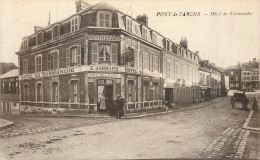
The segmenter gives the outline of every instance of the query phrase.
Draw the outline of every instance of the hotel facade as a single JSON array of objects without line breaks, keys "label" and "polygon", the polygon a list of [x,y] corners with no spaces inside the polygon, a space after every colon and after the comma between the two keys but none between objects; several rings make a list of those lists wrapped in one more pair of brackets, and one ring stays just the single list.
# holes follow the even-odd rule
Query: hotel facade
[{"label": "hotel facade", "polygon": [[187,39],[181,40],[180,44],[175,43],[148,27],[148,18],[144,15],[139,16],[135,19],[121,12],[106,2],[102,2],[91,6],[86,3],[79,0],[76,4],[77,13],[61,21],[51,24],[44,28],[35,26],[35,33],[29,36],[23,38],[20,50],[16,53],[19,57],[19,61],[20,103],[21,107],[32,108],[39,111],[46,110],[72,110],[99,111],[100,98],[103,93],[106,98],[114,98],[119,94],[125,99],[126,103],[125,109],[128,110],[162,106],[164,102],[182,104],[195,103],[200,101],[198,84],[199,80],[199,71],[198,54],[191,51],[187,48]]}]

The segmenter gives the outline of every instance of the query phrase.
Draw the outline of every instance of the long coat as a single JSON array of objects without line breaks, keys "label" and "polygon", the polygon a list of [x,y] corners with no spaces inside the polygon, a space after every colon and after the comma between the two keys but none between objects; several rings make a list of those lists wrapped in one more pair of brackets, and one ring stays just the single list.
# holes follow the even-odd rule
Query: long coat
[{"label": "long coat", "polygon": [[117,112],[119,115],[119,116],[123,116],[124,115],[124,111],[123,110],[125,102],[123,98],[117,98],[115,101]]}]

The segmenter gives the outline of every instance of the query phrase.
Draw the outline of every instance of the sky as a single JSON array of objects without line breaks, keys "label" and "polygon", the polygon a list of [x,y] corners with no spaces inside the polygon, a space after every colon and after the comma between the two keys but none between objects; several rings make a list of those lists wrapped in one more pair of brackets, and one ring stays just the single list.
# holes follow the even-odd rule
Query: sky
[{"label": "sky", "polygon": [[[259,59],[260,37],[260,29],[259,25],[260,13],[259,0],[216,0],[214,1],[200,0],[128,0],[104,0],[123,12],[133,16],[134,18],[145,13],[148,17],[148,26],[174,42],[179,43],[182,37],[186,37],[188,41],[188,48],[192,51],[198,51],[201,58],[206,59],[220,67],[226,67],[231,65],[235,65],[239,62],[247,62],[255,58]],[[17,66],[18,62],[18,56],[14,53],[20,50],[22,38],[34,33],[34,26],[47,26],[50,12],[50,20],[51,24],[70,16],[76,12],[75,0],[0,0],[0,62],[14,62]],[[180,12],[200,12],[201,16],[158,16],[158,12],[175,12],[179,15]],[[230,12],[242,13],[247,12],[253,13],[249,16],[231,16]],[[102,0],[86,0],[89,4],[94,5]],[[210,16],[211,12],[221,12],[222,16]],[[226,16],[222,15],[226,12]]]}]

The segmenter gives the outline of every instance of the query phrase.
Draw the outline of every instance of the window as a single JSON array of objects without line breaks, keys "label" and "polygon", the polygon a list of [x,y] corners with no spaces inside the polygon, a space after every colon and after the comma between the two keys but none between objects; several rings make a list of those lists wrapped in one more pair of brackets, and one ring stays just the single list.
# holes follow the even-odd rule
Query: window
[{"label": "window", "polygon": [[35,58],[35,71],[38,72],[42,71],[42,56],[41,55],[37,55]]},{"label": "window", "polygon": [[27,38],[23,40],[23,49],[27,48],[28,46],[28,38]]},{"label": "window", "polygon": [[99,13],[98,16],[99,27],[111,27],[112,21],[112,17],[110,13],[101,12],[103,13]]},{"label": "window", "polygon": [[142,30],[142,38],[146,40],[147,40],[147,29],[143,27]]},{"label": "window", "polygon": [[73,103],[79,102],[79,90],[78,86],[79,88],[78,84],[78,80],[74,80],[72,81],[71,82],[71,102],[75,102]]},{"label": "window", "polygon": [[231,71],[231,75],[233,75],[233,71]]},{"label": "window", "polygon": [[39,44],[43,42],[43,32],[41,32],[37,33],[37,37],[36,35],[37,40],[37,44]]},{"label": "window", "polygon": [[239,87],[239,83],[236,83],[236,87]]},{"label": "window", "polygon": [[132,21],[131,20],[127,18],[126,21],[126,30],[131,33],[132,33]]},{"label": "window", "polygon": [[149,90],[149,86],[148,88],[149,83],[148,82],[144,82],[143,93],[143,101],[145,101],[149,100],[148,98],[149,94],[148,96]]},{"label": "window", "polygon": [[71,32],[77,31],[79,28],[79,17],[74,17],[76,18],[71,19]]},{"label": "window", "polygon": [[134,81],[130,80],[128,82],[128,101],[130,102],[135,101],[134,97],[134,93],[133,89],[134,85]]},{"label": "window", "polygon": [[234,80],[234,77],[231,77],[230,80]]},{"label": "window", "polygon": [[28,74],[28,59],[24,59],[23,62],[23,74]]},{"label": "window", "polygon": [[66,65],[67,67],[72,66],[81,65],[81,47],[79,44],[78,46],[74,46],[70,48],[67,48],[66,53]]},{"label": "window", "polygon": [[171,63],[169,59],[167,59],[166,68],[166,78],[171,78]]},{"label": "window", "polygon": [[52,82],[52,102],[58,102],[59,100],[59,95],[58,88],[59,90],[58,86],[58,82]]},{"label": "window", "polygon": [[159,60],[158,56],[153,56],[153,70],[155,71],[159,71]]},{"label": "window", "polygon": [[145,69],[149,69],[149,54],[147,53],[143,53],[143,68]]},{"label": "window", "polygon": [[[57,25],[53,27],[52,32],[52,38],[58,38],[56,37],[60,36],[60,27],[61,26]],[[72,19],[72,21],[73,21],[73,20]],[[73,27],[72,26],[72,28],[73,28]]]},{"label": "window", "polygon": [[43,99],[42,100],[43,94],[43,87],[41,82],[37,82],[36,85],[36,101],[42,101]]},{"label": "window", "polygon": [[29,85],[28,84],[24,84],[23,90],[24,96],[24,101],[29,101]]},{"label": "window", "polygon": [[59,67],[59,51],[57,50],[53,50],[55,51],[51,51],[48,55],[48,64],[47,67],[48,65],[48,70],[52,70],[60,68]]},{"label": "window", "polygon": [[236,77],[236,81],[238,81],[238,77]]},{"label": "window", "polygon": [[169,50],[170,46],[169,48],[170,44],[170,43],[167,39],[166,44],[166,49]]},{"label": "window", "polygon": [[157,100],[159,99],[159,87],[158,83],[154,83],[155,89],[155,95],[154,99]]},{"label": "window", "polygon": [[157,44],[157,36],[154,32],[152,35],[152,43]]},{"label": "window", "polygon": [[104,44],[92,43],[91,52],[92,50],[92,64],[96,64],[100,62],[102,62],[101,63],[105,61],[107,62],[111,62],[112,64],[117,65],[118,54],[118,50],[117,45],[116,43],[108,44]]},{"label": "window", "polygon": [[238,74],[238,71],[236,71],[236,74]]}]

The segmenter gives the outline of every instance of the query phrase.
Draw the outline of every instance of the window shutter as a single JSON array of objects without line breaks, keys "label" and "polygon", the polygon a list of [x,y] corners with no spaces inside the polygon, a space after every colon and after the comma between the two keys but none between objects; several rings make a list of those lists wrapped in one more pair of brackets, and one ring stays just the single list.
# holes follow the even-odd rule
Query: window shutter
[{"label": "window shutter", "polygon": [[57,29],[57,37],[60,36],[60,26],[58,26]]},{"label": "window shutter", "polygon": [[50,65],[51,67],[51,57],[49,53],[48,55],[48,59],[47,57],[48,61],[48,70],[52,69],[51,68]]},{"label": "window shutter", "polygon": [[68,47],[66,50],[66,67],[69,67],[70,65],[70,49]]},{"label": "window shutter", "polygon": [[81,65],[81,46],[79,46],[81,45],[77,46],[77,64],[80,65]]},{"label": "window shutter", "polygon": [[149,62],[150,66],[150,71],[153,71],[153,55],[151,54],[149,54],[149,58],[150,58]]},{"label": "window shutter", "polygon": [[98,43],[92,43],[92,64],[97,64],[98,62]]},{"label": "window shutter", "polygon": [[113,43],[111,47],[112,49],[112,63],[113,65],[117,65],[117,44],[115,43]]}]

